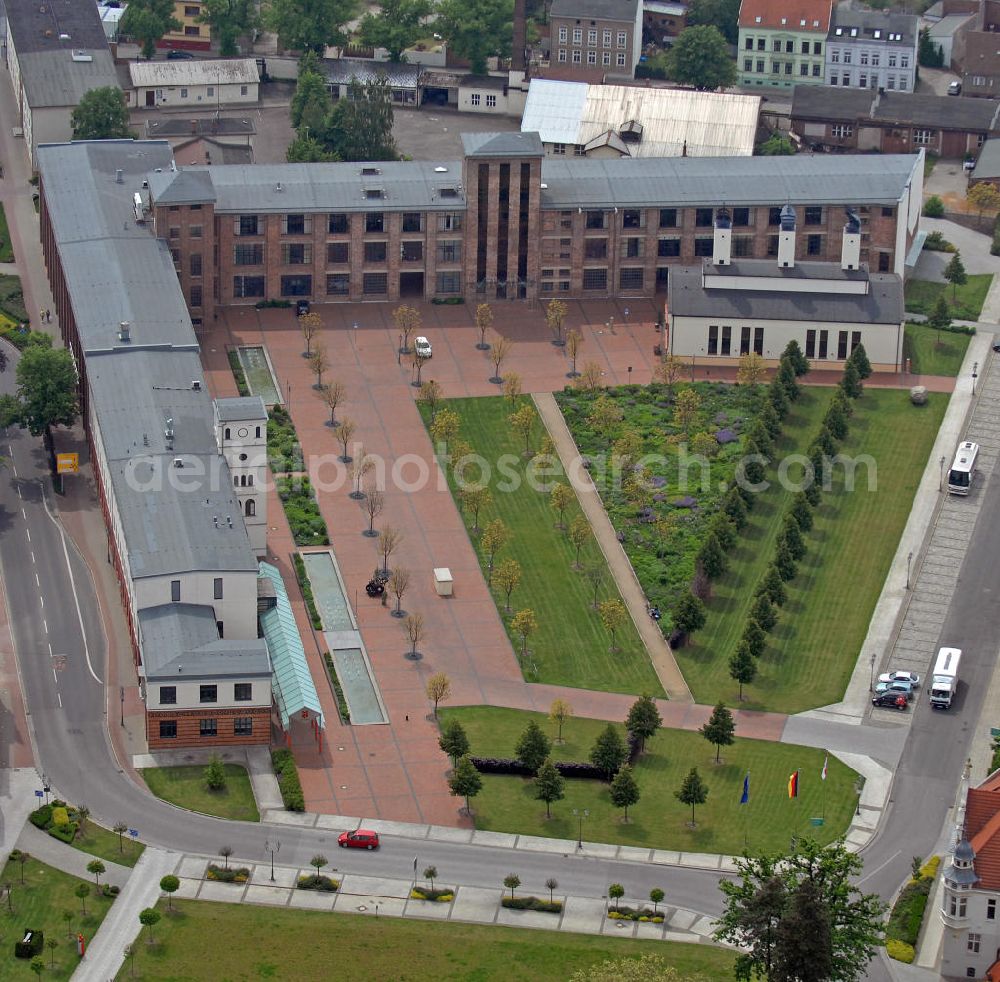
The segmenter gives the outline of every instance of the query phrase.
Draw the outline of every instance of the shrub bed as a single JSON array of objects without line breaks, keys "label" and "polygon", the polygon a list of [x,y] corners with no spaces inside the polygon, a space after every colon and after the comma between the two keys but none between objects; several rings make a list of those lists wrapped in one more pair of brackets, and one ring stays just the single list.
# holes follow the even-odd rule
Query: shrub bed
[{"label": "shrub bed", "polygon": [[302,546],[313,545],[329,545],[329,538],[327,528],[319,510],[309,479],[305,477],[279,479],[277,483],[278,492],[296,545]]},{"label": "shrub bed", "polygon": [[20,939],[15,942],[14,951],[15,957],[21,959],[30,959],[42,953],[44,946],[44,935],[41,930],[26,928],[22,933]]},{"label": "shrub bed", "polygon": [[933,855],[920,869],[918,877],[910,879],[897,898],[890,912],[886,928],[886,949],[890,957],[908,963],[913,961],[914,947],[919,936],[925,910],[941,858]]},{"label": "shrub bed", "polygon": [[621,905],[615,910],[609,910],[607,914],[608,918],[614,920],[626,920],[657,923],[663,923],[664,919],[664,915],[658,911],[655,912],[651,909],[645,907],[639,908],[633,908]]},{"label": "shrub bed", "polygon": [[75,822],[66,822],[66,823],[55,825],[48,829],[48,834],[67,844],[72,843],[77,833],[79,825]]},{"label": "shrub bed", "polygon": [[29,322],[29,317],[25,307],[23,293],[19,277],[14,275],[0,275],[0,310],[8,315],[19,324]]},{"label": "shrub bed", "polygon": [[330,652],[324,652],[323,656],[328,678],[336,698],[339,714],[343,723],[350,723],[350,714],[349,707],[337,675],[334,661]]},{"label": "shrub bed", "polygon": [[206,878],[210,880],[229,883],[244,883],[249,880],[251,871],[246,867],[235,867],[225,868],[211,862],[207,867]]},{"label": "shrub bed", "polygon": [[268,412],[267,439],[267,448],[269,463],[273,472],[277,474],[288,473],[292,471],[301,471],[305,469],[301,447],[292,421],[286,409],[281,406],[275,406]]},{"label": "shrub bed", "polygon": [[255,305],[255,309],[278,308],[288,308],[292,307],[292,302],[288,300],[275,299],[273,300],[266,300],[258,301]]},{"label": "shrub bed", "polygon": [[271,751],[272,764],[279,783],[279,787],[285,808],[290,811],[301,812],[305,810],[303,793],[294,758],[290,750],[286,748],[277,748]]},{"label": "shrub bed", "polygon": [[[525,776],[533,777],[536,772],[517,758],[474,757],[470,760],[480,773]],[[563,777],[609,781],[607,772],[589,762],[555,760],[554,765]],[[628,751],[627,763],[634,766],[640,752],[640,739],[630,732],[626,736]]]},{"label": "shrub bed", "polygon": [[50,805],[43,805],[29,814],[29,821],[38,828],[45,830],[51,822],[52,818],[52,809]]},{"label": "shrub bed", "polygon": [[945,239],[941,232],[935,231],[928,234],[924,243],[924,249],[931,251],[941,251],[950,253],[954,253],[958,250],[952,243]]},{"label": "shrub bed", "polygon": [[33,825],[59,840],[68,844],[72,843],[79,829],[77,811],[58,799],[54,799],[50,805],[43,805],[29,814],[29,819]]},{"label": "shrub bed", "polygon": [[251,395],[250,389],[246,379],[245,372],[239,358],[238,350],[230,350],[228,353],[228,359],[237,387],[240,396],[246,397]]},{"label": "shrub bed", "polygon": [[322,621],[315,603],[314,596],[302,556],[296,553],[292,558],[298,584],[304,600],[311,623],[313,628],[318,631],[322,631]]},{"label": "shrub bed", "polygon": [[339,888],[340,883],[322,874],[313,874],[309,875],[303,875],[299,877],[296,885],[297,889],[308,890],[315,890],[327,892],[336,892]]},{"label": "shrub bed", "polygon": [[444,888],[440,889],[415,886],[411,889],[410,898],[415,899],[436,902],[452,902],[454,899],[454,891],[450,889]]},{"label": "shrub bed", "polygon": [[561,913],[563,906],[562,901],[549,901],[532,896],[511,898],[505,895],[500,902],[503,907],[516,910],[528,910],[552,913]]}]

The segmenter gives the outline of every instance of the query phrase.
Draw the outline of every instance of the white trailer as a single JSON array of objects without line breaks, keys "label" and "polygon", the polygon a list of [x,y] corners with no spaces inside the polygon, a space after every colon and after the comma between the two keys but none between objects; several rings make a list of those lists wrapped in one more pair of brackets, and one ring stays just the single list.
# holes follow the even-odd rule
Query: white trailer
[{"label": "white trailer", "polygon": [[933,708],[940,709],[946,709],[951,706],[957,689],[959,668],[962,653],[960,649],[944,647],[939,650],[931,676],[931,682],[928,688],[930,701]]}]

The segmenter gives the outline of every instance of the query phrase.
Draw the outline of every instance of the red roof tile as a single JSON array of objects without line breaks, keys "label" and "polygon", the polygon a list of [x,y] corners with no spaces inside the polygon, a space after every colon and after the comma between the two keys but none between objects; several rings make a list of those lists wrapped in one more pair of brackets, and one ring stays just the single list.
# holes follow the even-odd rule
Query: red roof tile
[{"label": "red roof tile", "polygon": [[975,851],[975,870],[979,877],[978,888],[1000,889],[1000,772],[996,772],[977,788],[970,788],[967,794],[965,825],[965,835]]},{"label": "red roof tile", "polygon": [[986,978],[991,982],[1000,982],[1000,957],[986,970]]},{"label": "red roof tile", "polygon": [[739,27],[752,28],[780,29],[784,27],[791,31],[807,30],[820,32],[826,36],[830,26],[832,7],[832,0],[742,0],[739,17]]}]

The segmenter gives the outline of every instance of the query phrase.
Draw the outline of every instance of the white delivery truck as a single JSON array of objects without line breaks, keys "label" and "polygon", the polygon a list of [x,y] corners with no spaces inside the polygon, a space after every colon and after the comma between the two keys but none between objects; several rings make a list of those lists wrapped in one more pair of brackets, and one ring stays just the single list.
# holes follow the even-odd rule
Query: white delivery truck
[{"label": "white delivery truck", "polygon": [[930,701],[933,708],[940,709],[946,709],[951,706],[957,689],[959,667],[962,653],[960,649],[944,647],[939,650],[931,676],[931,683],[928,688]]}]

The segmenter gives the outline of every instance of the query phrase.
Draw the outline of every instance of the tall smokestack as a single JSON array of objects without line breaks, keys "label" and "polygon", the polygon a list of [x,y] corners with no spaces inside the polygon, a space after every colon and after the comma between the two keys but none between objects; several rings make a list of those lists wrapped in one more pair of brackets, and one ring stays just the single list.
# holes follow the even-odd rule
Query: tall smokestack
[{"label": "tall smokestack", "polygon": [[511,69],[515,71],[525,71],[527,66],[526,46],[526,0],[515,0],[514,5]]}]

